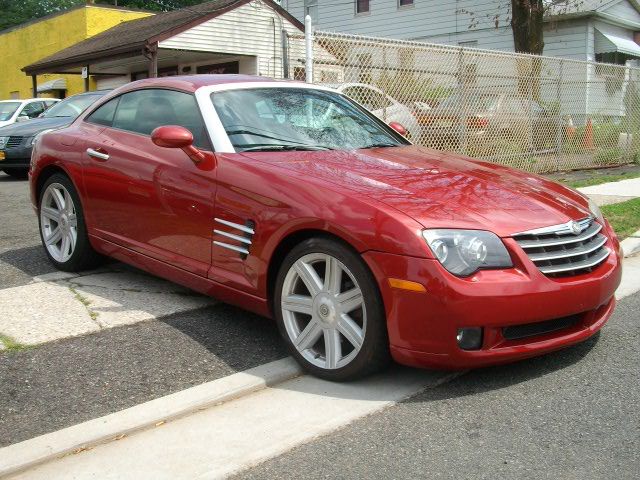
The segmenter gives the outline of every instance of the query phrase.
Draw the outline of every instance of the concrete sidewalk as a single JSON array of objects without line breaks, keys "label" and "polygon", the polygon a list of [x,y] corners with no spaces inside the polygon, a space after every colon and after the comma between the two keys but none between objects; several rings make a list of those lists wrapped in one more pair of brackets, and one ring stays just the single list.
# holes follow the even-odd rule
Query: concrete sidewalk
[{"label": "concrete sidewalk", "polygon": [[618,203],[640,197],[640,178],[633,178],[616,182],[612,182],[586,187],[576,189],[591,198],[594,202],[600,206]]}]

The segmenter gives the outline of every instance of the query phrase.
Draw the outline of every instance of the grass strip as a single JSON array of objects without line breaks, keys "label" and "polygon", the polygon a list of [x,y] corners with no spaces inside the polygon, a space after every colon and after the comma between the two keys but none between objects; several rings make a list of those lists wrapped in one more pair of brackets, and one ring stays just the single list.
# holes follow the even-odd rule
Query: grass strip
[{"label": "grass strip", "polygon": [[636,198],[628,201],[601,207],[603,213],[612,226],[617,235],[620,240],[632,235],[640,229],[640,198]]},{"label": "grass strip", "polygon": [[611,182],[615,182],[628,179],[636,178],[640,177],[640,172],[623,172],[623,173],[607,175],[600,175],[589,178],[578,180],[574,180],[562,181],[567,185],[573,188],[579,188],[602,184]]}]

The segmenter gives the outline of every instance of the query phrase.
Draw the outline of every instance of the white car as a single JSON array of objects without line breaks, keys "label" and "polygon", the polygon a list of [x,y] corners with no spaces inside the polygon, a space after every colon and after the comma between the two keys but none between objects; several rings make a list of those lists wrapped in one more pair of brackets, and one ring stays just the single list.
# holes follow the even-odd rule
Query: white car
[{"label": "white car", "polygon": [[410,108],[402,104],[379,89],[371,85],[359,83],[344,83],[344,84],[329,85],[354,100],[366,108],[386,123],[395,122],[402,124],[407,131],[407,138],[414,140],[420,138],[421,133],[421,129],[417,120],[413,114]]},{"label": "white car", "polygon": [[34,99],[16,100],[8,100],[0,101],[0,127],[38,117],[42,113],[57,102],[59,102],[59,99],[45,98],[32,98]]}]

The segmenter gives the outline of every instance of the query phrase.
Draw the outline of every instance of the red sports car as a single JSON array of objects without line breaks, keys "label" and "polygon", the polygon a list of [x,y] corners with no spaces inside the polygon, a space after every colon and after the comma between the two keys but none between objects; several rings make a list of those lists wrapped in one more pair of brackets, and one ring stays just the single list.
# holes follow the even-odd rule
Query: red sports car
[{"label": "red sports car", "polygon": [[403,364],[428,367],[469,368],[526,358],[578,343],[597,332],[612,314],[621,273],[620,246],[611,228],[596,206],[577,192],[534,175],[480,161],[413,146],[397,132],[349,98],[328,88],[247,76],[203,75],[137,81],[114,91],[85,112],[69,127],[37,137],[30,172],[31,198],[38,215],[43,246],[54,265],[63,270],[86,270],[106,255],[252,311],[274,318],[293,356],[310,372],[333,381],[354,378],[377,370],[391,358]]}]

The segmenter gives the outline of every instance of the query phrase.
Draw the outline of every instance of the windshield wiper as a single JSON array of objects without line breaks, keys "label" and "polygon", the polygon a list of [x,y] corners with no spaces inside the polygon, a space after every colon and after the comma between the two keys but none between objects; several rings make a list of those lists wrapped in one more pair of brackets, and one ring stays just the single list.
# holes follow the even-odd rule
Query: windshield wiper
[{"label": "windshield wiper", "polygon": [[245,147],[238,145],[239,149],[241,147],[243,152],[254,151],[321,151],[332,150],[328,147],[321,146],[299,145],[280,145],[268,144],[266,145],[256,145],[249,147]]},{"label": "windshield wiper", "polygon": [[375,143],[362,147],[359,148],[363,149],[378,148],[387,147],[395,147],[399,146],[398,144],[384,143]]}]

